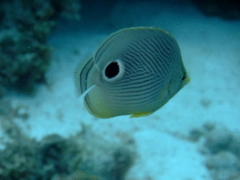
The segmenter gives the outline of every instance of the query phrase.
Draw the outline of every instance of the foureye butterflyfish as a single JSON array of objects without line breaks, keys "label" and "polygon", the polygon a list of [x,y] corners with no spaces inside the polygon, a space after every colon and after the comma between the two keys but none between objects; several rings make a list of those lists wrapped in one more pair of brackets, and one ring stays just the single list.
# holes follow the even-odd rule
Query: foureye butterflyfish
[{"label": "foureye butterflyfish", "polygon": [[161,107],[181,89],[185,85],[189,82],[189,78],[185,69],[178,44],[174,37],[163,29],[151,27],[135,27],[120,30],[110,35],[102,42],[93,55],[84,61],[78,68],[76,75],[76,83],[79,95],[85,94],[84,99],[85,106],[89,113],[100,118],[109,118],[122,115],[131,115],[131,117],[137,117],[149,115],[157,110]]}]

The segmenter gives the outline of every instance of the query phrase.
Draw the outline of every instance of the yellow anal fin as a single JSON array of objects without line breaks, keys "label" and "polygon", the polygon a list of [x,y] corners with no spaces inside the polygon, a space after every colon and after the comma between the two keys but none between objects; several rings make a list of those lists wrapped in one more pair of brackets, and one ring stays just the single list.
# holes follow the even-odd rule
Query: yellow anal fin
[{"label": "yellow anal fin", "polygon": [[142,117],[147,116],[153,113],[154,112],[138,112],[140,113],[135,113],[130,116],[130,118]]}]

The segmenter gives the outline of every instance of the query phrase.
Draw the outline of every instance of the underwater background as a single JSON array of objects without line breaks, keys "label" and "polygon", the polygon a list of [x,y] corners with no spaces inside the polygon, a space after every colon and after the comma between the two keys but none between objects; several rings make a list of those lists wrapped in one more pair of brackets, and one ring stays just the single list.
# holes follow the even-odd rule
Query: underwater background
[{"label": "underwater background", "polygon": [[[0,180],[135,180],[240,180],[240,5],[239,1],[195,0],[84,0],[0,0]],[[77,97],[74,78],[77,67],[87,58],[92,55],[100,43],[110,34],[120,29],[134,26],[146,26],[162,28],[174,35],[180,47],[184,64],[186,68],[191,81],[163,107],[149,116],[137,118],[129,118],[129,116],[120,116],[108,119],[100,119],[90,115],[83,105],[83,97]]]}]

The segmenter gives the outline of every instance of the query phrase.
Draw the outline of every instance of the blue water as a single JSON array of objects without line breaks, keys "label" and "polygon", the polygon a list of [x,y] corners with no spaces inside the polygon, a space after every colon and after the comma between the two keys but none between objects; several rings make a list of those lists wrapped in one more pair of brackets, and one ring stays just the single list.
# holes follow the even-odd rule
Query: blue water
[{"label": "blue water", "polygon": [[[188,180],[192,179],[201,180],[237,180],[240,176],[240,149],[239,145],[240,119],[240,70],[240,20],[228,20],[215,16],[207,16],[203,14],[189,1],[139,1],[135,0],[129,1],[90,1],[84,0],[82,4],[79,21],[61,18],[58,27],[48,38],[48,42],[53,48],[53,54],[50,68],[46,75],[48,85],[39,85],[36,95],[31,97],[17,93],[8,94],[4,99],[11,102],[14,107],[20,106],[28,115],[27,120],[15,119],[15,121],[27,135],[40,141],[45,135],[58,134],[66,138],[73,136],[79,132],[85,133],[83,141],[93,154],[93,158],[99,159],[96,166],[102,166],[113,151],[119,147],[127,147],[134,151],[136,157],[134,163],[123,179],[130,180]],[[179,43],[183,60],[191,80],[189,84],[185,87],[162,108],[150,116],[130,119],[127,115],[104,120],[94,117],[88,113],[83,104],[82,97],[77,97],[74,81],[74,73],[77,67],[88,57],[93,54],[100,43],[111,33],[122,28],[137,26],[149,26],[162,28],[173,34]],[[193,142],[189,134],[194,128],[199,135],[199,139]]]}]

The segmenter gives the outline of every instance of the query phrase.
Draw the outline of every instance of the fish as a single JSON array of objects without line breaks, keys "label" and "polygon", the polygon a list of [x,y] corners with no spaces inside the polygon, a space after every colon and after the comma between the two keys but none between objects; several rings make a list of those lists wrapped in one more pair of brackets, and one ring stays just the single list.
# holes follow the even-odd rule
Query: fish
[{"label": "fish", "polygon": [[80,65],[77,69],[75,75],[75,79],[77,88],[77,92],[79,96],[83,95],[84,99],[84,104],[89,113],[98,118],[110,118],[125,115],[130,115],[130,117],[141,117],[149,115],[161,108],[165,104],[190,81],[183,63],[179,46],[175,38],[168,32],[160,28],[154,27],[132,27],[119,30],[111,34],[102,42],[94,53],[84,61]]}]

